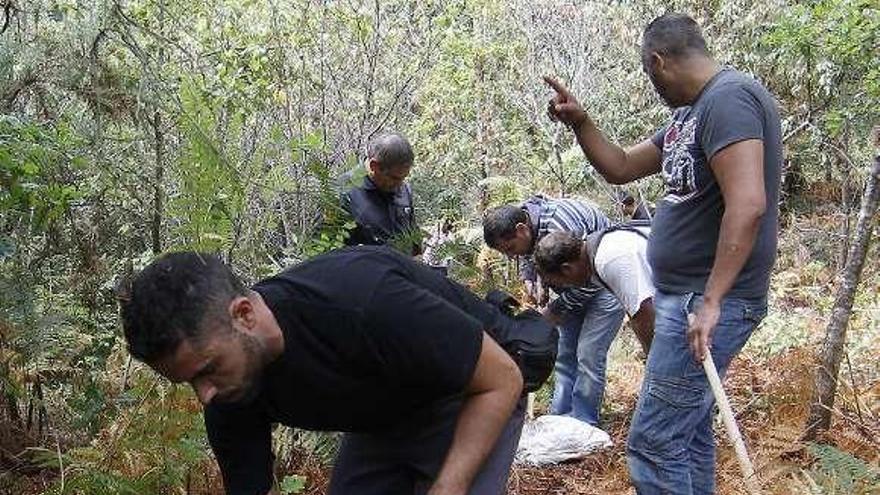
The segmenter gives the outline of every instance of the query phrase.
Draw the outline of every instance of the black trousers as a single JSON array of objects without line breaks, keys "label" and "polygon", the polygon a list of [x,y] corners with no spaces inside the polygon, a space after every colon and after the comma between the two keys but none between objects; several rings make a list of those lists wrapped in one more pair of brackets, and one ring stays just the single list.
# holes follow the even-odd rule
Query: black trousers
[{"label": "black trousers", "polygon": [[[349,433],[344,435],[339,453],[336,459],[328,495],[423,495],[428,491],[440,469],[451,444],[462,401],[456,400],[447,403],[430,413],[381,432],[371,433]],[[505,493],[510,470],[523,425],[525,400],[521,400],[509,419],[490,454],[472,484],[469,495],[500,495]]]}]

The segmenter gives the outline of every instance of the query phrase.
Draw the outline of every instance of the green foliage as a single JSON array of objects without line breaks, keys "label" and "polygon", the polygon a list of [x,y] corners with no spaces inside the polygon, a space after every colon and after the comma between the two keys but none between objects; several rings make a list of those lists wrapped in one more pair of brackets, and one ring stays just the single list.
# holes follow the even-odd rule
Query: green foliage
[{"label": "green foliage", "polygon": [[[488,0],[479,2],[450,2],[436,22],[442,28],[436,61],[417,94],[418,101],[425,102],[412,126],[413,142],[430,142],[431,146],[417,149],[417,162],[427,164],[424,168],[416,167],[414,182],[427,209],[435,212],[453,203],[457,205],[457,215],[466,215],[473,207],[484,208],[480,201],[486,197],[483,181],[514,166],[524,170],[530,165],[542,162],[541,150],[530,146],[529,125],[523,114],[517,111],[505,86],[518,83],[523,40],[517,36],[501,1]],[[478,191],[482,197],[478,199],[473,193]]]},{"label": "green foliage", "polygon": [[[786,7],[759,40],[770,61],[775,61],[768,69],[771,87],[800,118],[792,123],[792,127],[807,119],[816,124],[807,134],[812,141],[796,143],[792,157],[806,161],[804,169],[813,169],[818,165],[827,165],[823,153],[838,158],[843,154],[856,163],[870,159],[871,147],[865,138],[880,117],[880,6],[872,0],[822,0],[808,3],[797,3]],[[837,152],[828,154],[829,145]]]},{"label": "green foliage", "polygon": [[[170,208],[173,214],[181,219],[175,232],[182,239],[177,247],[182,249],[221,250],[227,247],[232,240],[233,223],[244,206],[244,187],[239,172],[227,158],[218,141],[219,136],[218,109],[211,99],[204,96],[200,87],[192,80],[187,80],[181,86],[180,98],[183,112],[180,127],[186,139],[176,171],[180,192],[172,198]],[[234,139],[240,131],[242,123],[239,114],[230,116],[224,139]]]},{"label": "green foliage", "polygon": [[413,229],[407,229],[392,236],[387,241],[387,245],[405,254],[409,255],[413,253],[414,246],[421,246],[425,237],[425,232],[418,228]]},{"label": "green foliage", "polygon": [[190,391],[182,387],[163,388],[156,385],[157,378],[153,377],[140,383],[128,393],[136,401],[102,431],[91,445],[71,449],[58,458],[56,452],[50,450],[36,451],[36,456],[44,466],[66,471],[64,483],[58,482],[46,495],[85,495],[95,493],[117,494],[172,493],[176,487],[182,486],[188,475],[208,459],[203,421]]},{"label": "green foliage", "polygon": [[764,42],[770,46],[783,50],[808,62],[816,64],[819,87],[825,95],[847,96],[836,93],[843,87],[848,90],[853,86],[864,91],[868,97],[880,98],[880,63],[877,59],[877,51],[880,46],[880,6],[869,0],[825,0],[794,5],[764,37]]},{"label": "green foliage", "polygon": [[302,491],[307,487],[307,481],[305,477],[297,475],[290,475],[284,477],[280,484],[280,493],[283,495],[290,495],[302,493]]},{"label": "green foliage", "polygon": [[523,200],[530,193],[525,188],[510,177],[502,176],[494,176],[482,180],[478,184],[486,189],[489,200],[486,208],[491,208],[516,203]]},{"label": "green foliage", "polygon": [[68,128],[64,125],[54,128],[20,120],[13,117],[0,115],[0,213],[0,232],[6,231],[21,219],[38,230],[59,219],[73,201],[81,196],[75,184],[68,182],[65,176],[84,165],[82,159],[74,155],[74,147],[78,144]]},{"label": "green foliage", "polygon": [[[361,183],[366,173],[363,167],[356,167],[348,181],[343,184],[337,183],[336,179],[331,177],[329,169],[317,160],[313,160],[308,165],[308,172],[318,181],[317,198],[319,206],[319,217],[316,221],[316,230],[291,248],[288,254],[299,253],[299,257],[306,259],[344,246],[350,232],[355,226],[354,221],[341,204],[341,191]],[[300,154],[314,156],[321,146],[320,137],[316,134],[312,134],[299,141],[294,142],[294,149]]]},{"label": "green foliage", "polygon": [[816,460],[815,466],[809,473],[816,486],[821,487],[821,493],[830,495],[841,494],[870,494],[880,490],[880,470],[860,459],[831,445],[811,443],[807,449]]}]

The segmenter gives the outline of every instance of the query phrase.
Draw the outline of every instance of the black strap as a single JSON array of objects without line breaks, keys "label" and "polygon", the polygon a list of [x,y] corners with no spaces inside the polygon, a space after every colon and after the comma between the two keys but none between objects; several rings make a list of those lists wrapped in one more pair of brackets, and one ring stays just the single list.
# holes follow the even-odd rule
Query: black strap
[{"label": "black strap", "polygon": [[595,267],[595,257],[600,243],[602,239],[606,234],[617,231],[623,231],[632,232],[642,237],[647,241],[649,236],[640,229],[651,227],[651,220],[637,219],[619,223],[610,226],[593,232],[587,236],[586,240],[592,272],[596,279],[607,289],[613,293],[613,291],[601,277]]}]

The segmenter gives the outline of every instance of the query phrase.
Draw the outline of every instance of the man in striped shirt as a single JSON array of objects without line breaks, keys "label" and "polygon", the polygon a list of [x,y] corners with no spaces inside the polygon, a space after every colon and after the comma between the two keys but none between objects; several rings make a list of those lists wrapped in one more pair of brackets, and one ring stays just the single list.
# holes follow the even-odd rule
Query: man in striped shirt
[{"label": "man in striped shirt", "polygon": [[[553,289],[560,295],[543,312],[553,323],[561,323],[554,392],[551,407],[551,414],[568,415],[593,425],[598,424],[599,413],[604,393],[607,352],[622,323],[623,311],[615,296],[605,288],[593,284],[580,288]],[[520,268],[520,278],[524,281],[531,297],[540,291],[540,285],[531,256],[539,240],[551,232],[565,231],[583,239],[589,234],[610,225],[608,218],[596,207],[580,201],[533,196],[520,205],[503,206],[490,211],[483,220],[484,239],[490,247],[518,260]]]}]

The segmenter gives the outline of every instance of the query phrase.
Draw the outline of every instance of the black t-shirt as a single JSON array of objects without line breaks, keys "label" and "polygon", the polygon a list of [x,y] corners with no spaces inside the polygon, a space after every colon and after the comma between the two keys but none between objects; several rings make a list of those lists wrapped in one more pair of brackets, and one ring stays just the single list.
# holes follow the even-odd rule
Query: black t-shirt
[{"label": "black t-shirt", "polygon": [[461,394],[472,377],[481,349],[483,330],[493,326],[498,312],[457,283],[391,249],[372,246],[361,246],[335,251],[313,259],[256,284],[253,289],[262,295],[283,331],[285,343],[283,354],[265,370],[258,399],[247,405],[211,404],[205,408],[205,421],[211,446],[216,456],[229,494],[264,494],[272,485],[271,424],[275,422],[308,429],[338,431],[378,431],[429,413],[432,408]]}]

